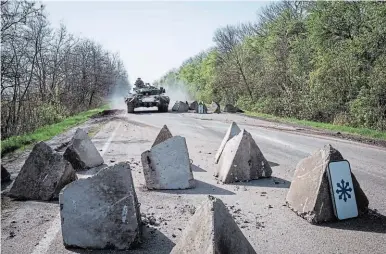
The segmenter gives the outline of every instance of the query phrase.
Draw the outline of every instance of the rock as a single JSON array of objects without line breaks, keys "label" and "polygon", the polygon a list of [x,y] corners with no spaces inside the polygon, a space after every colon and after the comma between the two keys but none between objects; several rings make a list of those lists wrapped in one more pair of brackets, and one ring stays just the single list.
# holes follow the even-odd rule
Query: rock
[{"label": "rock", "polygon": [[185,189],[195,187],[189,156],[188,150],[185,139],[180,136],[175,136],[151,148],[151,151],[145,151],[141,156],[143,170],[147,188],[150,189]]},{"label": "rock", "polygon": [[194,101],[190,103],[189,106],[189,110],[192,110],[197,111],[198,107],[198,102],[196,101]]},{"label": "rock", "polygon": [[142,237],[141,216],[138,202],[134,186],[130,167],[127,162],[122,162],[113,166],[103,169],[95,175],[85,179],[81,179],[66,186],[62,191],[59,197],[62,232],[64,245],[67,247],[75,247],[93,249],[130,249],[140,243]]},{"label": "rock", "polygon": [[166,125],[164,125],[162,129],[161,129],[154,142],[152,146],[153,147],[158,144],[165,141],[170,138],[173,137],[170,131]]},{"label": "rock", "polygon": [[214,113],[221,113],[220,106],[218,103],[213,101],[210,108],[212,109],[210,110]]},{"label": "rock", "polygon": [[224,183],[229,183],[241,181],[247,181],[266,177],[270,177],[272,173],[272,169],[252,137],[246,130],[242,130],[241,132],[227,142],[220,157],[218,175],[219,179]]},{"label": "rock", "polygon": [[5,168],[2,164],[1,167],[1,183],[3,183],[11,181],[10,174]]},{"label": "rock", "polygon": [[75,170],[83,170],[95,167],[103,164],[104,161],[100,154],[86,132],[78,127],[74,136],[71,141],[70,145],[67,148],[63,155],[65,159],[67,159],[72,165]]},{"label": "rock", "polygon": [[[329,183],[327,176],[327,169],[330,161],[338,161],[343,160],[341,153],[330,145],[326,145],[323,149],[318,150],[308,157],[302,160],[297,164],[293,179],[288,193],[286,199],[287,205],[296,213],[311,223],[314,224],[336,220],[333,209],[333,205],[330,193]],[[367,212],[369,202],[365,194],[362,190],[354,175],[352,173],[352,178],[359,215]]]},{"label": "rock", "polygon": [[[228,141],[235,136],[241,132],[240,128],[238,126],[235,122],[232,122],[225,135],[215,156],[215,163],[217,164],[219,160],[225,146]],[[217,176],[216,173],[215,176]]]},{"label": "rock", "polygon": [[215,254],[238,253],[251,254],[256,253],[253,248],[236,223],[221,200],[210,195],[207,200],[203,202],[201,206],[192,217],[183,232],[179,240],[171,252],[171,254],[193,253],[202,254],[217,253]]},{"label": "rock", "polygon": [[188,112],[189,108],[189,105],[186,103],[181,101],[177,101],[172,108],[172,111],[183,112]]},{"label": "rock", "polygon": [[16,178],[10,191],[8,196],[21,200],[42,200],[46,201],[50,200],[54,200],[58,198],[59,193],[64,186],[77,179],[76,173],[71,164],[44,142],[40,142],[35,145]]}]

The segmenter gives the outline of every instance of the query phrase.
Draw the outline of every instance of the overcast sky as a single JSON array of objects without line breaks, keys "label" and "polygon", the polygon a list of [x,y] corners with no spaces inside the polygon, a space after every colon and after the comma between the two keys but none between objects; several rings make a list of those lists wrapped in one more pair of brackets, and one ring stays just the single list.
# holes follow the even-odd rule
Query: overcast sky
[{"label": "overcast sky", "polygon": [[60,22],[64,23],[71,33],[92,39],[101,44],[107,49],[119,53],[124,63],[129,75],[130,82],[133,83],[137,77],[141,77],[145,82],[152,82],[159,78],[172,68],[179,67],[182,62],[188,58],[213,45],[212,39],[214,31],[221,26],[256,20],[256,14],[259,9],[267,4],[267,2],[251,1],[242,2],[238,1],[168,1],[51,1],[43,1],[49,15],[48,17],[54,27],[59,26]]}]

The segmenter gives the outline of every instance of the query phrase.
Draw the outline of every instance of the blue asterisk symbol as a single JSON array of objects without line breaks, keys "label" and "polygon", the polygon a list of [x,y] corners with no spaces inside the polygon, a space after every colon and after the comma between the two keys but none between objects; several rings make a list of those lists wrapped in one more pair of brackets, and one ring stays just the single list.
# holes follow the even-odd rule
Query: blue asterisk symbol
[{"label": "blue asterisk symbol", "polygon": [[343,196],[343,199],[346,203],[347,199],[347,198],[351,198],[351,195],[348,193],[352,191],[352,189],[353,188],[349,187],[349,182],[346,182],[342,179],[340,183],[338,182],[337,184],[338,190],[336,190],[336,193],[339,194],[339,199],[341,200]]}]

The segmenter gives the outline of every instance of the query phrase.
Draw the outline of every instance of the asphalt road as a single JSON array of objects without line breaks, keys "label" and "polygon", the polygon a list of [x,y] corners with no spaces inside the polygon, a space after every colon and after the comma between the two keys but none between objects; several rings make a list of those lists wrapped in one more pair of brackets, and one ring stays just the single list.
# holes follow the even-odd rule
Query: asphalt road
[{"label": "asphalt road", "polygon": [[[93,139],[96,146],[101,152],[107,166],[124,160],[131,163],[138,198],[141,205],[141,212],[148,216],[153,215],[161,225],[145,229],[145,241],[140,248],[129,253],[169,253],[179,238],[194,210],[209,195],[213,195],[223,200],[257,253],[386,253],[386,149],[328,137],[307,134],[296,128],[284,125],[280,125],[234,114],[213,114],[201,115],[189,113],[180,114],[144,112],[133,114],[121,114],[104,123]],[[377,211],[374,215],[341,222],[318,225],[311,225],[285,206],[285,199],[297,163],[302,159],[326,144],[330,144],[341,152],[344,157],[349,160],[353,171],[370,202],[370,208]],[[57,202],[39,202],[31,201],[23,202],[13,201],[5,198],[2,203],[2,230],[1,245],[2,253],[87,253],[83,250],[64,248],[60,229],[59,210]],[[166,123],[173,135],[180,135],[186,138],[190,156],[195,166],[193,170],[197,185],[195,189],[174,191],[149,191],[145,189],[140,157],[142,152],[149,149],[160,129]],[[213,176],[215,154],[231,121],[250,132],[273,169],[273,178],[260,180],[243,183],[224,185],[218,182]],[[13,177],[21,167],[26,154],[13,161],[9,160],[7,166],[13,169]],[[97,171],[80,172],[79,177],[87,177]],[[117,253],[113,251],[94,251],[91,253]]]}]

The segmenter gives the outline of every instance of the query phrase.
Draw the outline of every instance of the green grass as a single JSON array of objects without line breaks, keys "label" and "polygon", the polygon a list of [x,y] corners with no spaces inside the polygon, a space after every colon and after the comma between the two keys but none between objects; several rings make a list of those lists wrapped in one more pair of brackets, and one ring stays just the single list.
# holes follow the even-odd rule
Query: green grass
[{"label": "green grass", "polygon": [[343,133],[356,135],[371,138],[386,140],[386,132],[378,131],[366,128],[356,128],[347,126],[337,125],[326,123],[317,122],[297,119],[293,118],[289,118],[277,117],[272,115],[254,112],[246,111],[245,114],[250,116],[254,116],[266,119],[280,122],[285,123],[290,123],[316,128],[318,129],[334,131]]},{"label": "green grass", "polygon": [[85,122],[92,116],[108,108],[108,106],[103,107],[83,112],[73,116],[69,117],[62,121],[51,125],[44,126],[31,133],[18,136],[13,136],[1,141],[1,157],[8,153],[19,149],[23,149],[27,146],[41,141],[46,141],[59,134],[77,125],[81,124]]}]

